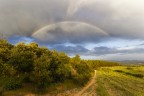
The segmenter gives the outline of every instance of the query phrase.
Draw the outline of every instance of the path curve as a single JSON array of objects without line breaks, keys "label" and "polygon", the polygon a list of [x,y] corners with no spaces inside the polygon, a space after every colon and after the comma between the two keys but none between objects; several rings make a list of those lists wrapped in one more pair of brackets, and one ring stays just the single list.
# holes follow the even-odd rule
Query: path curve
[{"label": "path curve", "polygon": [[73,96],[80,96],[89,88],[94,84],[95,84],[96,80],[96,69],[94,75],[89,83],[80,91],[75,95]]}]

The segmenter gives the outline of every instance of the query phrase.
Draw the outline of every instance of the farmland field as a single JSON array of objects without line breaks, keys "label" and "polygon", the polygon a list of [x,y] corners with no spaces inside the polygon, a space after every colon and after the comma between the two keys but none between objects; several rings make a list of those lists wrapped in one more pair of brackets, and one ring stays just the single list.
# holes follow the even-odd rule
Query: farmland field
[{"label": "farmland field", "polygon": [[144,96],[144,66],[121,66],[119,67],[110,67],[100,68],[97,72],[97,88],[96,90],[97,96]]}]

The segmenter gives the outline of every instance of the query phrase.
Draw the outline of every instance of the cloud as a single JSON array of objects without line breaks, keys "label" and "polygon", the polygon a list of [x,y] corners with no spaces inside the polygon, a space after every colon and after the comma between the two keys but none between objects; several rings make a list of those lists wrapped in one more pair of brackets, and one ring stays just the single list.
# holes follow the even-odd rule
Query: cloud
[{"label": "cloud", "polygon": [[108,0],[110,1],[102,0],[63,0],[59,1],[55,0],[11,0],[13,1],[7,0],[0,0],[0,33],[3,34],[3,37],[11,36],[13,35],[30,36],[36,31],[44,27],[44,26],[60,22],[69,21],[85,22],[86,23],[95,26],[97,26],[107,32],[111,37],[127,39],[143,39],[144,37],[144,26],[143,28],[144,22],[144,9],[143,4],[144,6],[144,1],[142,0],[136,1],[138,0]]},{"label": "cloud", "polygon": [[90,54],[97,55],[101,55],[114,54],[124,54],[122,55],[127,54],[140,53],[144,53],[144,48],[142,47],[126,47],[116,48],[112,48],[101,46],[100,47],[96,47],[92,50]]},{"label": "cloud", "polygon": [[[137,46],[133,48],[125,48],[123,44],[118,43],[121,48],[115,47],[110,49],[110,46],[115,44],[117,47],[116,43],[112,43],[116,40],[127,40],[133,43],[129,45],[135,45],[134,41],[143,42],[144,40],[144,0],[59,0],[61,1],[55,0],[0,0],[0,38],[7,38],[14,43],[18,41],[23,41],[28,42],[37,41],[41,45],[50,46],[60,51],[64,51],[71,54],[75,53],[79,53],[85,55],[97,56],[108,55],[113,54],[111,55],[126,54],[139,54],[144,52],[142,45]],[[66,46],[66,43],[71,43],[76,46]],[[93,44],[94,50],[87,45]],[[113,42],[107,45],[106,47],[105,44],[108,42]],[[58,45],[62,43],[64,47]],[[104,45],[104,46],[99,46],[100,43]],[[79,52],[74,50],[79,50]]]},{"label": "cloud", "polygon": [[110,55],[122,55],[124,56],[126,54],[143,54],[144,52],[144,47],[125,47],[117,48],[113,48],[102,46],[96,47],[90,50],[91,49],[84,48],[86,47],[79,45],[73,46],[67,45],[69,46],[62,44],[58,45],[56,45],[48,47],[51,49],[58,50],[60,52],[65,52],[69,55],[72,55],[79,54],[83,56],[93,56],[98,57],[96,56],[106,57]]},{"label": "cloud", "polygon": [[79,43],[83,43],[86,44],[84,43],[94,42],[96,42],[94,43],[99,42],[104,40],[104,38],[108,38],[109,36],[105,31],[95,26],[82,22],[78,22],[66,21],[67,22],[62,22],[54,24],[49,25],[44,27],[37,31],[32,34],[33,37],[39,40],[47,43],[48,44],[53,44],[56,43],[54,44],[68,43],[66,42],[75,44]]},{"label": "cloud", "polygon": [[30,43],[35,41],[35,39],[30,37],[22,36],[14,35],[16,36],[12,36],[7,39],[11,42],[9,43],[15,44],[21,42]]},{"label": "cloud", "polygon": [[11,0],[0,0],[0,33],[4,35],[2,36],[5,37],[16,35],[27,36],[31,36],[31,34],[40,28],[48,24],[50,24],[56,22],[62,21],[65,17],[67,8],[69,1],[70,0],[61,0],[61,2],[57,2],[57,0]]},{"label": "cloud", "polygon": [[140,43],[142,44],[139,44],[139,46],[143,46],[144,44],[144,43]]},{"label": "cloud", "polygon": [[[110,34],[110,36],[117,38],[128,39],[143,39],[144,37],[144,26],[143,28],[144,22],[144,1],[142,0],[136,1],[138,0],[108,0],[110,1],[102,0],[96,0],[96,2],[88,3],[86,4],[88,5],[83,4],[83,7],[79,7],[75,13],[71,19],[75,20],[80,21],[86,22],[97,26],[101,28]],[[87,0],[87,2],[91,2],[89,1]]]},{"label": "cloud", "polygon": [[138,60],[143,61],[144,54],[142,53],[133,53],[129,54],[125,53],[127,54],[113,54],[107,55],[101,58],[102,57],[96,57],[93,59],[99,58],[97,59],[111,60],[121,61],[126,60]]},{"label": "cloud", "polygon": [[95,0],[72,0],[69,5],[67,12],[67,16],[71,16],[70,17],[74,15],[78,10],[84,6],[90,5],[91,4],[97,1]]},{"label": "cloud", "polygon": [[102,46],[98,47],[95,47],[91,52],[91,54],[96,55],[103,55],[110,54],[114,54],[119,52],[117,49],[113,48],[106,47]]},{"label": "cloud", "polygon": [[75,46],[71,46],[61,45],[53,45],[55,46],[51,46],[50,49],[52,49],[53,51],[53,49],[58,51],[61,52],[65,52],[70,55],[80,54],[83,55],[88,54],[89,50],[85,48],[84,47],[79,45]]}]

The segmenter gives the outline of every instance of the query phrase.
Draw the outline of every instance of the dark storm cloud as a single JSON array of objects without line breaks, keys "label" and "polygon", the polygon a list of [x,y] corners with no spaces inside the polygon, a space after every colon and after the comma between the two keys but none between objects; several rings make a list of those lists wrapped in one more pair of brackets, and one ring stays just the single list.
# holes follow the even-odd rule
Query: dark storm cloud
[{"label": "dark storm cloud", "polygon": [[75,46],[71,46],[59,45],[54,45],[56,46],[51,46],[50,49],[52,49],[56,50],[60,52],[65,52],[70,55],[81,54],[86,55],[84,54],[88,54],[89,50],[85,48],[84,47],[79,45]]},{"label": "dark storm cloud", "polygon": [[95,54],[96,55],[101,55],[110,54],[114,54],[120,52],[118,50],[114,48],[110,48],[102,46],[100,47],[95,47],[91,53]]},{"label": "dark storm cloud", "polygon": [[[96,47],[92,50],[86,49],[84,45],[90,43],[97,44],[103,42],[103,43],[111,40],[120,39],[137,40],[141,39],[143,42],[144,38],[144,1],[142,0],[84,0],[59,0],[61,1],[55,0],[0,0],[0,38],[8,37],[11,42],[15,43],[18,41],[24,41],[28,42],[35,41],[39,42],[40,45],[50,46],[60,51],[64,51],[71,54],[76,53],[87,55],[96,55],[117,54],[122,53],[120,54],[129,53],[143,53],[143,45],[139,45],[139,48],[130,48],[124,49],[104,47]],[[65,46],[66,43],[71,43],[76,46]],[[63,44],[63,46],[58,46],[58,44]],[[79,44],[84,46],[78,46]]]},{"label": "dark storm cloud", "polygon": [[[103,0],[63,0],[59,1],[55,0],[0,0],[0,31],[3,36],[21,35],[22,36],[30,36],[36,31],[47,25],[65,21],[75,21],[84,22],[91,25],[96,26],[103,30],[112,37],[118,38],[133,39],[143,39],[144,37],[144,28],[143,24],[144,20],[144,8],[143,6],[144,2],[141,0],[140,1],[134,0],[111,0],[107,1]],[[66,39],[64,42],[67,41]],[[59,38],[56,39],[59,40]]]},{"label": "dark storm cloud", "polygon": [[[144,16],[144,1],[142,0],[136,1],[138,0],[107,0],[109,1],[103,0],[90,0],[91,2],[92,3],[85,4],[81,4],[77,10],[73,12],[73,14],[71,18],[72,20],[76,20],[81,21],[88,22],[91,24],[96,25],[107,32],[107,33],[113,37],[127,39],[143,39],[144,37]],[[75,6],[73,5],[74,7],[69,9],[73,9],[74,11]],[[88,0],[86,1],[89,2]]]},{"label": "dark storm cloud", "polygon": [[122,48],[113,48],[102,46],[96,47],[91,50],[79,45],[75,46],[71,46],[59,45],[55,45],[48,48],[52,49],[57,50],[60,52],[65,52],[70,55],[80,54],[84,56],[100,56],[112,54],[130,54],[141,53],[139,54],[144,53],[144,48],[135,48],[137,47],[133,48],[128,48],[130,47]]},{"label": "dark storm cloud", "polygon": [[68,4],[68,0],[61,0],[61,2],[57,2],[57,0],[0,0],[0,31],[3,36],[21,35],[22,36],[31,36],[32,33],[42,27],[48,24],[49,24],[63,20],[64,17],[65,19],[65,16]]},{"label": "dark storm cloud", "polygon": [[80,22],[76,22],[68,21],[70,22],[66,21],[68,22],[62,22],[54,24],[53,24],[46,26],[43,28],[39,30],[33,34],[31,35],[35,38],[48,44],[56,44],[71,43],[76,44],[81,43],[81,44],[93,42],[96,43],[102,41],[107,38],[110,36],[106,33],[106,32],[101,29],[97,27],[86,23]]}]

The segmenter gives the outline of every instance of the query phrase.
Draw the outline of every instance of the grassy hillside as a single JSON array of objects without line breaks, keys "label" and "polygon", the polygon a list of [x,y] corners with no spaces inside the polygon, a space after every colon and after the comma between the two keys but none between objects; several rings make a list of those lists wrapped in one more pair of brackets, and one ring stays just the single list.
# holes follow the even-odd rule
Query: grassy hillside
[{"label": "grassy hillside", "polygon": [[98,96],[144,96],[144,66],[122,66],[120,67],[113,67],[99,68],[101,69],[97,71],[97,86],[98,86],[96,90],[98,92],[96,92]]}]

